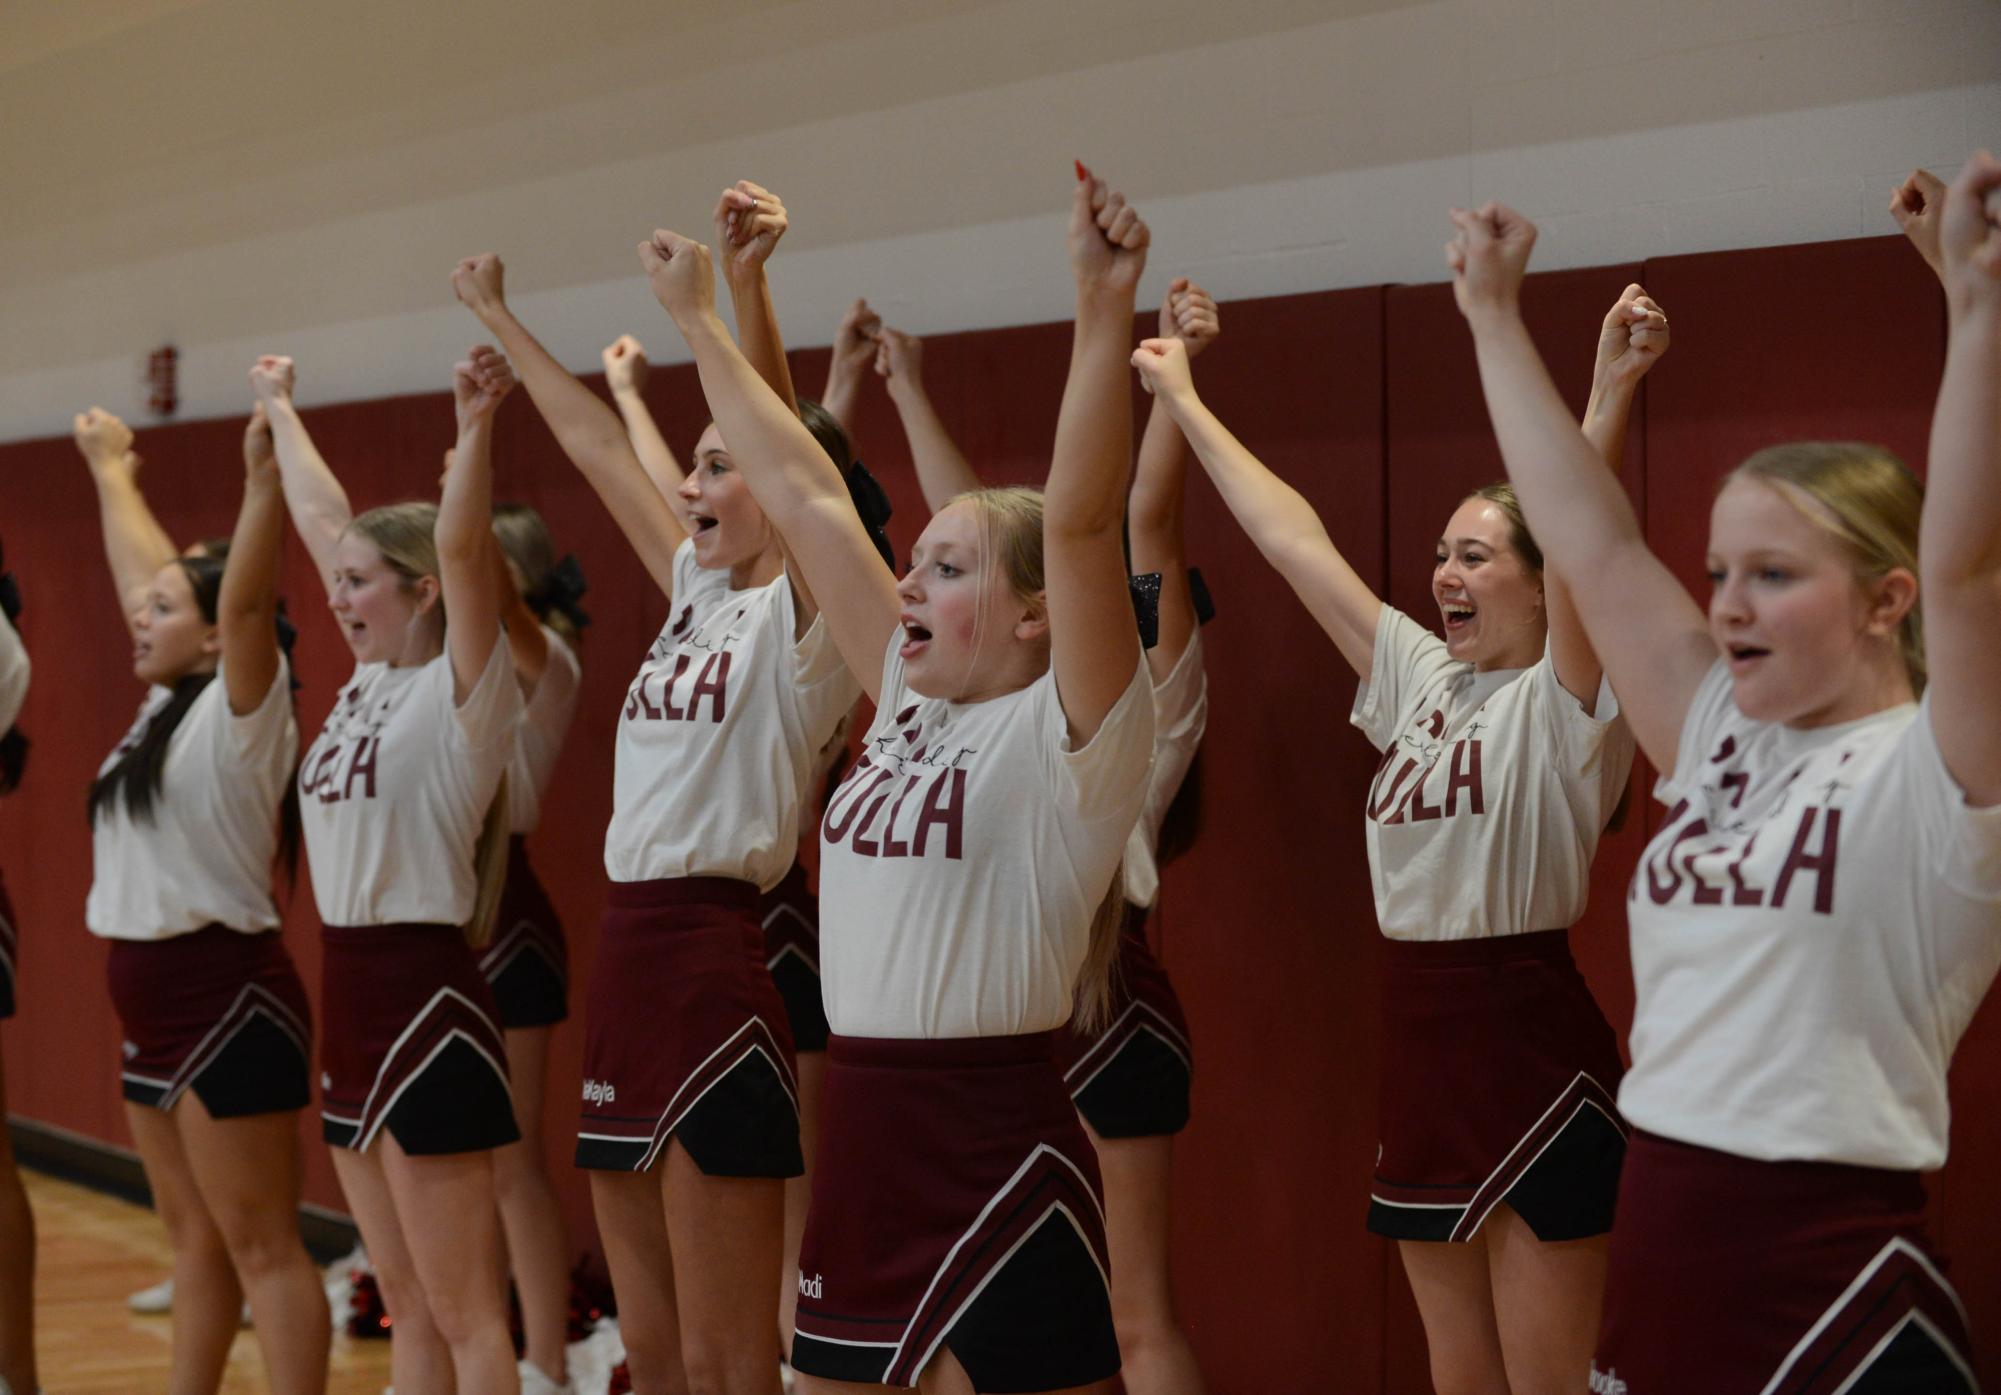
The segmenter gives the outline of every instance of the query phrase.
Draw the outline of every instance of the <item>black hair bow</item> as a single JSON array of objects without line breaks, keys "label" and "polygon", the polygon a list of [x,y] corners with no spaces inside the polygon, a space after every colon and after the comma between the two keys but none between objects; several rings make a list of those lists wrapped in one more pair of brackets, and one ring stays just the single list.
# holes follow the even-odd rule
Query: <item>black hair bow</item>
[{"label": "black hair bow", "polygon": [[894,573],[896,569],[893,551],[885,528],[893,512],[888,496],[879,483],[866,469],[860,460],[855,460],[846,473],[846,482],[851,500],[871,539],[887,567]]},{"label": "black hair bow", "polygon": [[566,554],[523,599],[538,616],[546,619],[551,611],[560,611],[576,631],[581,631],[590,624],[590,615],[578,604],[588,589],[588,584],[580,564],[574,554]]}]

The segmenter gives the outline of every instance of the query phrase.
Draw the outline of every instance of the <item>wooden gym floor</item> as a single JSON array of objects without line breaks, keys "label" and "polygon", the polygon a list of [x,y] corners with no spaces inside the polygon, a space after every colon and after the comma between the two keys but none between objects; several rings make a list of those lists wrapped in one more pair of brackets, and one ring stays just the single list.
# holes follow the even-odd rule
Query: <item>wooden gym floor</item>
[{"label": "wooden gym floor", "polygon": [[[139,1316],[127,1310],[126,1295],[167,1277],[171,1260],[165,1233],[150,1210],[25,1169],[22,1173],[37,1224],[36,1323],[40,1376],[47,1395],[146,1395],[167,1388],[171,1328],[168,1316]],[[389,1342],[353,1340],[335,1331],[328,1395],[378,1395],[389,1384]],[[247,1328],[237,1337],[221,1395],[259,1395],[267,1390],[254,1334]]]}]

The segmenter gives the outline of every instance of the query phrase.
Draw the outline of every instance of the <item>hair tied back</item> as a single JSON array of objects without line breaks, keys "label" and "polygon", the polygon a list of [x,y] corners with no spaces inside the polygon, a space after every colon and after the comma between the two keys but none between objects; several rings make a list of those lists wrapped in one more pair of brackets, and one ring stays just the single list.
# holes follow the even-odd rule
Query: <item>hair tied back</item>
[{"label": "hair tied back", "polygon": [[560,612],[575,630],[582,631],[590,622],[591,616],[580,607],[579,603],[588,590],[588,582],[575,554],[567,554],[555,564],[535,587],[524,596],[524,601],[537,615],[545,619],[551,611]]},{"label": "hair tied back", "polygon": [[887,493],[860,460],[855,460],[844,475],[851,500],[870,538],[886,565],[892,572],[896,570],[893,551],[885,527],[894,513]]}]

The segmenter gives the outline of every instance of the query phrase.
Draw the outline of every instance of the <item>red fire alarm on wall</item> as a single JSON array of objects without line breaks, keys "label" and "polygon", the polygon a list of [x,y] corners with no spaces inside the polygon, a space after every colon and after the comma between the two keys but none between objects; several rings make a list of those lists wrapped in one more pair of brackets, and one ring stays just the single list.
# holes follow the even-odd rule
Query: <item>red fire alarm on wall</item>
[{"label": "red fire alarm on wall", "polygon": [[173,346],[167,345],[153,351],[148,355],[145,378],[148,391],[148,405],[153,413],[160,416],[171,416],[178,406],[177,373],[178,353]]}]

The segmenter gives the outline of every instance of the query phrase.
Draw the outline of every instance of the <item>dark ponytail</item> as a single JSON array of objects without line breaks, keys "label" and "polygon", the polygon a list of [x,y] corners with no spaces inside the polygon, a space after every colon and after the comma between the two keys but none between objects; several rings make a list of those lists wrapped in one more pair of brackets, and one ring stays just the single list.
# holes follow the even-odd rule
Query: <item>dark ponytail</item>
[{"label": "dark ponytail", "polygon": [[[90,784],[87,815],[93,828],[108,805],[120,804],[135,821],[150,822],[161,785],[172,736],[193,704],[216,675],[211,672],[183,676],[174,686],[170,698],[152,714],[135,740],[121,750],[113,764]],[[211,557],[177,559],[188,580],[205,621],[216,624],[224,564]]]}]

